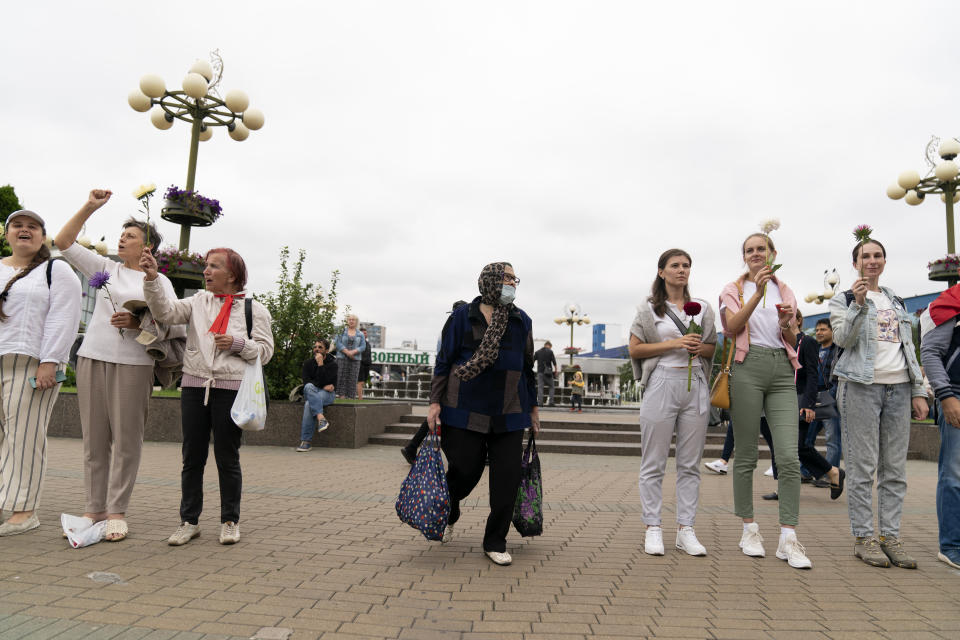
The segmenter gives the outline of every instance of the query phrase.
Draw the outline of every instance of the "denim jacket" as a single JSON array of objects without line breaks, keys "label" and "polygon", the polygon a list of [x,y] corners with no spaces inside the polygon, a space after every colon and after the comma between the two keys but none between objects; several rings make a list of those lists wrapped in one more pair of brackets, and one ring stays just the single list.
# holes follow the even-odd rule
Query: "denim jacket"
[{"label": "denim jacket", "polygon": [[[832,297],[830,304],[830,317],[835,343],[844,349],[835,366],[833,374],[841,380],[847,380],[864,384],[872,384],[874,376],[874,363],[877,341],[877,309],[868,297],[862,306],[853,299],[847,307],[845,292]],[[888,288],[881,286],[881,290],[890,301],[898,316],[901,345],[906,361],[911,384],[911,396],[916,397],[926,397],[923,388],[923,379],[912,341],[913,332],[910,316],[900,299]]]},{"label": "denim jacket", "polygon": [[[340,360],[349,359],[359,361],[366,346],[366,342],[362,333],[357,328],[356,335],[352,337],[348,335],[346,328],[335,339],[336,358]],[[356,349],[360,352],[352,358],[348,358],[342,352],[343,349]]]}]

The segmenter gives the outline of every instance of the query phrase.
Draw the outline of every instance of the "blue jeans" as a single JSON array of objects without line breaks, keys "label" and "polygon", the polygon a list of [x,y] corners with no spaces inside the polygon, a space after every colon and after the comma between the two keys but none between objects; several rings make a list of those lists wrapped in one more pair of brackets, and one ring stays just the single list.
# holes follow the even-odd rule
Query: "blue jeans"
[{"label": "blue jeans", "polygon": [[316,421],[316,414],[323,414],[323,408],[334,403],[335,397],[334,392],[327,391],[323,389],[319,389],[311,383],[307,383],[303,388],[303,393],[305,401],[301,426],[301,441],[311,442],[317,426]]},{"label": "blue jeans", "polygon": [[938,480],[936,492],[936,501],[939,529],[939,545],[942,552],[960,550],[960,429],[946,423],[942,410],[938,407],[938,423],[941,439],[938,468]]}]

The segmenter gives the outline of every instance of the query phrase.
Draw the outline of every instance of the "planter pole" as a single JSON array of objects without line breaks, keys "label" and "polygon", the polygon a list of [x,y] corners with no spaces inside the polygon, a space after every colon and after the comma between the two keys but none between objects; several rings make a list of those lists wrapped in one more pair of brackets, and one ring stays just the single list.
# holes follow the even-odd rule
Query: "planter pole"
[{"label": "planter pole", "polygon": [[[186,185],[186,190],[191,192],[194,188],[195,178],[202,118],[197,117],[193,121],[191,131],[191,139],[190,152],[188,162],[188,171]],[[188,249],[189,245],[191,229],[190,225],[181,225],[179,249],[184,250]]]}]

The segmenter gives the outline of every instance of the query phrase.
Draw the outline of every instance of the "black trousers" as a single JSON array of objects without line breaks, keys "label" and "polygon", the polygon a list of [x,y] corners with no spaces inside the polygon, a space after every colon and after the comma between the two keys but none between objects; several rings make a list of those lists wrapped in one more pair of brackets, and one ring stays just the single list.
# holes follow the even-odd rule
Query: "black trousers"
[{"label": "black trousers", "polygon": [[207,406],[203,404],[205,389],[186,387],[181,392],[182,431],[183,435],[181,484],[182,494],[180,510],[181,521],[196,525],[202,511],[203,501],[203,475],[208,456],[211,432],[214,440],[214,454],[218,472],[221,502],[221,522],[238,522],[242,487],[242,476],[239,458],[239,450],[242,440],[242,431],[232,420],[229,414],[238,391],[222,389],[211,389]]},{"label": "black trousers", "polygon": [[[815,478],[819,478],[828,473],[832,467],[826,459],[818,452],[814,446],[807,443],[807,435],[810,424],[801,420],[798,426],[798,457],[801,463],[811,474]],[[772,465],[774,469],[774,477],[778,476],[775,458],[771,442],[770,447],[772,459]]]},{"label": "black trousers", "polygon": [[506,538],[511,522],[520,480],[524,429],[505,433],[491,433],[485,434],[445,425],[441,429],[441,447],[447,458],[449,466],[447,480],[451,501],[449,524],[455,524],[461,515],[459,502],[470,494],[480,480],[483,473],[488,451],[490,460],[489,473],[490,514],[487,519],[483,542],[483,551],[506,552]]}]

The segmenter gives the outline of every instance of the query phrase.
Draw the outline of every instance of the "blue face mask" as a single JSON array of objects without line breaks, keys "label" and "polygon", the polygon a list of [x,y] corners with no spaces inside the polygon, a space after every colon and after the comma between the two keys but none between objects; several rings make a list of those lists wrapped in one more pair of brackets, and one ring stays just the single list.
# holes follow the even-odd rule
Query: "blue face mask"
[{"label": "blue face mask", "polygon": [[515,298],[516,294],[516,289],[513,285],[502,285],[501,294],[499,301],[502,305],[507,305],[513,302]]}]

